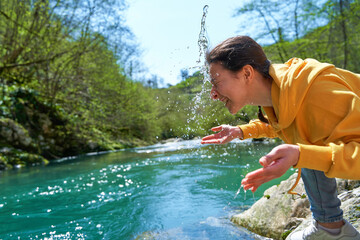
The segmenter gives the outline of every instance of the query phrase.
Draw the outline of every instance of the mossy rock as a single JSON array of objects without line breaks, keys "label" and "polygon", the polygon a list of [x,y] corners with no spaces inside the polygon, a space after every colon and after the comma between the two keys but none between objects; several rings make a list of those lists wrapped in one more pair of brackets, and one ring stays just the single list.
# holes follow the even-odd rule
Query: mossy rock
[{"label": "mossy rock", "polygon": [[18,149],[11,149],[7,151],[0,153],[0,170],[4,170],[13,168],[14,167],[21,167],[39,165],[45,165],[49,163],[49,161],[40,155],[36,154],[29,153],[17,150]]},{"label": "mossy rock", "polygon": [[4,156],[0,155],[0,171],[8,169],[11,169],[12,167],[12,165],[8,164],[7,160]]},{"label": "mossy rock", "polygon": [[22,125],[15,121],[11,119],[7,118],[2,118],[4,119],[0,119],[0,142],[3,146],[8,145],[25,150],[30,151],[36,151],[37,147],[29,135],[28,131]]},{"label": "mossy rock", "polygon": [[[298,174],[294,174],[287,180],[283,181],[277,186],[273,186],[264,192],[264,196],[251,206],[251,208],[239,214],[235,215],[231,218],[233,222],[253,232],[262,236],[277,239],[281,239],[281,235],[295,225],[299,224],[298,219],[307,216],[310,211],[308,210],[309,204],[308,200],[298,196],[291,195],[285,193],[294,185],[297,175]],[[301,196],[305,191],[301,180],[295,189]]]}]

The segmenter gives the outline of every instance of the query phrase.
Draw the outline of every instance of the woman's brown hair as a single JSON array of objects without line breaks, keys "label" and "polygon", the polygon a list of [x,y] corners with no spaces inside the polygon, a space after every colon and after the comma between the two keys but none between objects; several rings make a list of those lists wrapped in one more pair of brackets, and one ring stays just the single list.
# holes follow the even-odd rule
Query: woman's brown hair
[{"label": "woman's brown hair", "polygon": [[[239,71],[246,65],[250,65],[267,79],[271,79],[269,72],[270,62],[267,58],[261,46],[255,41],[251,38],[247,36],[238,36],[227,39],[218,45],[216,47],[206,54],[206,59],[208,64],[215,63],[221,63],[223,67],[231,71],[235,72]],[[268,120],[264,116],[261,110],[261,107],[259,106],[258,118],[262,121],[268,123]]]}]

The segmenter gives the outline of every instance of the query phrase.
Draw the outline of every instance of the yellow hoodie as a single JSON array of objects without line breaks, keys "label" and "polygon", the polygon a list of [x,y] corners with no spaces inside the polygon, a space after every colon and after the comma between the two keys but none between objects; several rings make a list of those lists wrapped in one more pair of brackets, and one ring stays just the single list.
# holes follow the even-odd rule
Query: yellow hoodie
[{"label": "yellow hoodie", "polygon": [[285,143],[298,144],[300,148],[300,156],[296,168],[308,168],[322,171],[329,177],[335,177],[349,179],[360,179],[360,75],[338,68],[333,65],[319,62],[313,59],[304,59],[294,58],[283,64],[272,64],[269,72],[273,80],[271,92],[273,107],[265,107],[264,109],[269,120],[269,124],[256,120],[244,125],[238,126],[243,130],[244,138],[273,137],[279,136]]}]

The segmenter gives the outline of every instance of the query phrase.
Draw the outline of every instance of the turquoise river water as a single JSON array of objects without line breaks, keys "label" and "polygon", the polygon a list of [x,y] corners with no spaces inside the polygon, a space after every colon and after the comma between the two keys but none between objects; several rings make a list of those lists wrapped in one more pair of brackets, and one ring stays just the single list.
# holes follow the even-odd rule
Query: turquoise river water
[{"label": "turquoise river water", "polygon": [[219,146],[213,145],[201,145],[199,140],[192,140],[160,144],[147,147],[100,154],[91,154],[69,159],[65,159],[49,165],[8,171],[0,173],[0,239],[118,239],[122,240],[141,239],[264,239],[242,228],[235,226],[230,220],[231,216],[250,207],[256,200],[263,196],[264,190],[292,174],[291,170],[281,179],[275,180],[259,188],[255,194],[241,190],[240,194],[235,198],[236,193],[244,176],[250,171],[261,167],[257,160],[272,149],[275,145],[271,143],[234,142]]}]

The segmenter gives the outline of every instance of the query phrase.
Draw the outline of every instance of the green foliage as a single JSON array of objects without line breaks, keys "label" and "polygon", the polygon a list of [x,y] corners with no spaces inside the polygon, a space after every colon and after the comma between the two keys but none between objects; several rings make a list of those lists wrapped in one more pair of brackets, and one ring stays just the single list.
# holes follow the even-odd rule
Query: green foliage
[{"label": "green foliage", "polygon": [[8,169],[13,167],[14,166],[18,166],[16,167],[23,166],[31,166],[38,165],[42,164],[45,165],[49,163],[48,160],[41,156],[37,154],[34,154],[21,151],[13,149],[14,150],[3,153],[0,153],[0,170]]},{"label": "green foliage", "polygon": [[[149,94],[140,84],[132,83],[126,76],[126,60],[132,58],[132,54],[136,53],[136,48],[129,43],[131,34],[118,16],[114,14],[110,22],[99,21],[101,31],[95,32],[96,26],[90,27],[94,20],[104,14],[110,14],[122,1],[99,1],[89,2],[95,8],[88,8],[80,5],[75,1],[56,1],[55,5],[47,1],[2,1],[0,7],[0,33],[1,53],[0,58],[3,64],[0,68],[0,78],[4,86],[1,105],[3,114],[9,114],[6,105],[7,101],[6,86],[20,86],[36,90],[45,101],[55,106],[60,104],[74,122],[89,124],[105,130],[114,127],[119,129],[133,127],[150,132],[144,134],[133,131],[135,135],[140,135],[146,138],[153,136],[153,128],[146,127],[152,118],[148,112],[154,109]],[[125,40],[113,39],[120,34],[129,37]],[[131,112],[132,116],[128,116],[128,110],[136,110]],[[121,60],[125,54],[127,59]],[[145,113],[139,115],[141,111]],[[114,44],[116,40],[116,48]]]},{"label": "green foliage", "polygon": [[201,92],[202,89],[203,77],[198,71],[191,76],[185,79],[178,84],[174,87],[170,87],[170,89],[172,89],[176,88],[183,91],[183,93],[194,94]]},{"label": "green foliage", "polygon": [[162,133],[159,139],[173,138],[178,137],[189,139],[196,137],[203,136],[212,133],[210,129],[215,126],[223,124],[228,124],[235,125],[246,122],[252,119],[256,118],[257,111],[257,107],[251,106],[244,107],[240,112],[235,115],[231,115],[221,102],[212,100],[210,98],[210,93],[211,85],[204,77],[201,73],[197,72],[191,76],[174,86],[167,89],[161,89],[155,90],[160,109],[159,110],[158,121],[161,127]]},{"label": "green foliage", "polygon": [[[88,151],[98,151],[152,143],[159,140],[178,137],[192,138],[209,134],[212,127],[224,124],[236,125],[247,122],[257,117],[257,106],[246,106],[235,115],[231,115],[221,102],[211,100],[209,96],[211,85],[200,71],[190,76],[187,70],[182,71],[182,81],[175,86],[162,89],[156,89],[157,76],[143,84],[132,79],[132,74],[141,70],[137,61],[137,47],[132,40],[132,35],[125,25],[121,12],[125,7],[125,2],[112,0],[89,1],[87,8],[76,0],[37,0],[33,1],[7,0],[0,3],[0,116],[16,122],[26,130],[32,139],[31,153],[53,158],[70,154],[74,155]],[[237,11],[237,15],[251,13],[255,22],[259,20],[264,27],[256,38],[272,39],[264,48],[269,58],[274,62],[282,62],[292,57],[315,58],[360,73],[359,29],[360,5],[358,1],[326,1],[294,0],[286,2],[254,0]],[[17,156],[13,163],[23,161]],[[20,145],[12,146],[23,150]]]},{"label": "green foliage", "polygon": [[284,232],[281,234],[281,240],[285,240],[286,239],[288,235],[291,235],[289,234],[293,231],[292,230],[288,230]]},{"label": "green foliage", "polygon": [[[237,10],[237,15],[251,13],[253,18],[253,24],[259,24],[262,26],[257,39],[262,40],[266,40],[267,45],[265,49],[269,59],[276,63],[283,62],[293,57],[308,58],[314,58],[320,61],[332,63],[338,67],[344,68],[351,71],[360,72],[359,61],[359,50],[358,46],[360,42],[358,34],[360,29],[359,16],[360,5],[359,1],[349,0],[330,0],[324,1],[294,0],[282,2],[272,0],[262,1],[255,0]],[[277,11],[274,9],[279,9],[281,14]]]},{"label": "green foliage", "polygon": [[[147,142],[152,142],[161,131],[156,119],[158,113],[157,103],[151,90],[128,78],[129,72],[128,68],[130,60],[132,66],[136,65],[137,47],[131,41],[131,33],[123,23],[122,17],[118,15],[124,8],[123,2],[114,0],[88,1],[89,6],[80,4],[77,0],[63,1],[15,1],[0,1],[0,116],[13,120],[29,134],[36,149],[26,149],[24,145],[7,142],[2,143],[0,147],[12,147],[40,154],[50,159],[79,154],[86,152],[121,148]],[[36,161],[31,157],[26,161],[20,156],[16,156],[6,163],[13,164]]]}]

